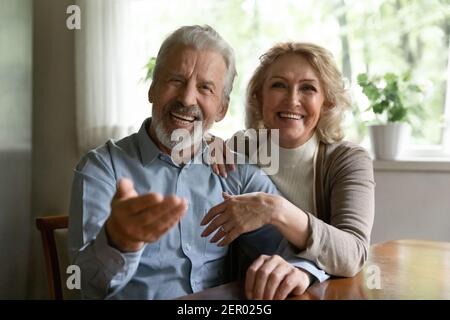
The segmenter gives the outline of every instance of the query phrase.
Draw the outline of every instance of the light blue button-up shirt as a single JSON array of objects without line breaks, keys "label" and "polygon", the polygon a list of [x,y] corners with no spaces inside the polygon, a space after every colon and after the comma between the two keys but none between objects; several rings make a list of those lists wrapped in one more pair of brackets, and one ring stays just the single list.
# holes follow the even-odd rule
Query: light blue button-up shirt
[{"label": "light blue button-up shirt", "polygon": [[[69,249],[73,263],[81,268],[81,289],[83,298],[144,299],[168,299],[195,292],[225,283],[225,259],[228,249],[209,242],[212,235],[206,238],[200,236],[203,229],[199,223],[210,208],[223,201],[222,191],[235,195],[259,191],[271,193],[278,192],[269,178],[254,165],[241,165],[225,179],[213,173],[210,166],[202,160],[208,146],[204,147],[191,162],[181,166],[174,163],[170,156],[161,152],[146,133],[151,119],[147,119],[138,132],[116,142],[111,140],[84,156],[76,168],[74,175],[70,212],[69,239]],[[138,194],[156,192],[166,195],[175,194],[188,200],[187,212],[176,226],[171,229],[156,242],[148,243],[138,252],[123,253],[108,245],[104,228],[104,224],[110,213],[110,202],[116,191],[116,182],[124,176],[131,179]],[[321,282],[329,277],[310,262],[296,257],[293,252],[287,253],[287,241],[282,241],[277,251],[291,263],[310,272]],[[261,229],[259,233],[271,234]],[[249,242],[255,240],[249,236]]]}]

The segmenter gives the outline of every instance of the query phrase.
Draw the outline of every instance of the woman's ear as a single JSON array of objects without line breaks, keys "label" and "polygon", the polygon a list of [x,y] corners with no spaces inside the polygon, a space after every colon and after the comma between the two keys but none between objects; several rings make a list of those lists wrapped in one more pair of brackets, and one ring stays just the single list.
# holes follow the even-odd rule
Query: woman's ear
[{"label": "woman's ear", "polygon": [[327,111],[332,109],[336,106],[331,102],[327,101],[324,101],[323,105],[323,109],[326,109],[323,111]]},{"label": "woman's ear", "polygon": [[257,91],[253,93],[252,98],[259,104],[257,105],[261,105],[262,101],[262,98],[260,93],[258,92],[260,91]]},{"label": "woman's ear", "polygon": [[258,111],[262,113],[262,108],[263,102],[262,93],[261,95],[260,91],[255,91],[252,96],[252,97],[256,104]]}]

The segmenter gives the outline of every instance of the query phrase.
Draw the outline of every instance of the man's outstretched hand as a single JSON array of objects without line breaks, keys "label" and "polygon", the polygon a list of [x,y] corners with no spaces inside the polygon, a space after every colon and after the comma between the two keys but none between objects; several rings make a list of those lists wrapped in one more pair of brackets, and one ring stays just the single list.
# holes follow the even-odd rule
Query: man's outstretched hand
[{"label": "man's outstretched hand", "polygon": [[111,214],[106,222],[106,232],[110,245],[123,252],[134,252],[140,250],[145,243],[155,242],[165,233],[178,222],[185,213],[188,205],[185,199],[175,196],[167,196],[165,197],[158,193],[150,193],[138,195],[131,180],[125,178],[118,180],[116,193],[111,202]]}]

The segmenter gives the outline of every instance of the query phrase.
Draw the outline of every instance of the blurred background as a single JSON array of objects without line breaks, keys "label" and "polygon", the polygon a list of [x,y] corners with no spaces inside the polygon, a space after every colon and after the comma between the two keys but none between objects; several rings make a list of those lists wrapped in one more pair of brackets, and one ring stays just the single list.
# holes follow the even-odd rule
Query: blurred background
[{"label": "blurred background", "polygon": [[412,82],[421,88],[420,94],[405,96],[404,105],[410,105],[412,134],[407,144],[403,158],[397,161],[375,161],[376,197],[376,216],[372,239],[373,243],[394,239],[409,238],[450,241],[450,159],[447,155],[450,148],[449,130],[450,118],[449,60],[450,50],[450,0],[276,0],[157,1],[145,0],[0,0],[0,298],[47,298],[47,291],[40,239],[33,221],[38,216],[67,214],[73,169],[83,153],[111,137],[120,138],[137,130],[145,118],[152,114],[146,95],[151,79],[147,79],[148,65],[166,36],[179,26],[191,24],[210,24],[235,48],[238,74],[232,94],[230,109],[225,119],[214,127],[213,133],[226,139],[244,126],[244,99],[246,84],[257,64],[259,56],[276,42],[290,40],[314,42],[327,48],[333,53],[344,75],[353,100],[353,106],[346,119],[346,138],[371,149],[366,126],[374,121],[374,115],[368,111],[369,102],[356,82],[358,74],[382,75],[386,73],[409,74]]}]

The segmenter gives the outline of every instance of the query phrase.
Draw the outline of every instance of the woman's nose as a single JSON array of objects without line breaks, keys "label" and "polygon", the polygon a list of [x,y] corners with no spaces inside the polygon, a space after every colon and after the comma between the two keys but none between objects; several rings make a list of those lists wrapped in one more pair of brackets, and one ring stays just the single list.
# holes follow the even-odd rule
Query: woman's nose
[{"label": "woman's nose", "polygon": [[301,104],[301,93],[296,89],[290,89],[288,92],[287,100],[289,107],[299,107]]}]

